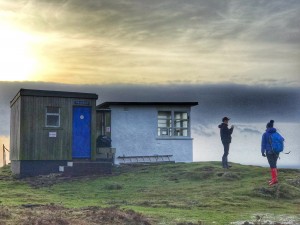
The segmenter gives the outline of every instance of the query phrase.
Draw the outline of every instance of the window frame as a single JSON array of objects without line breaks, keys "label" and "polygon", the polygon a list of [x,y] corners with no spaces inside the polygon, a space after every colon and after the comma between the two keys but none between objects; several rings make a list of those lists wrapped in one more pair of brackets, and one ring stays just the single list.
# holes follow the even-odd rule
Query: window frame
[{"label": "window frame", "polygon": [[[172,123],[173,123],[172,116],[172,111],[170,110],[159,110],[157,113],[157,136],[162,137],[169,137],[173,136]],[[159,113],[161,112],[162,113],[167,113],[171,114],[167,116],[166,119],[163,119],[159,117]],[[162,124],[158,121],[165,121],[166,126],[164,127],[159,125]],[[163,131],[167,132],[166,133],[165,135],[158,135]]]},{"label": "window frame", "polygon": [[[60,116],[61,118],[60,114],[61,110],[60,107],[54,106],[46,106],[45,113],[45,127],[54,128],[60,128],[61,126],[61,120]],[[48,116],[58,116],[58,125],[48,125]],[[48,108],[56,108],[58,109],[58,113],[56,113],[48,112]]]},{"label": "window frame", "polygon": [[[174,124],[173,132],[173,136],[178,137],[190,137],[190,133],[189,130],[190,126],[189,113],[188,111],[178,110],[174,110],[173,115],[174,113],[174,117],[173,126]],[[180,113],[181,114],[185,113],[187,114],[187,118],[185,119],[182,118],[178,119],[176,117],[176,113]],[[186,135],[176,135],[176,131],[179,130],[183,132],[185,129],[186,131]],[[184,126],[177,127],[176,124],[179,120],[180,124],[185,122],[187,122],[187,124],[188,125]]]},{"label": "window frame", "polygon": [[[191,138],[191,129],[190,114],[190,110],[188,109],[183,109],[177,108],[175,109],[157,109],[157,138],[170,139],[180,139]],[[161,135],[159,130],[163,128],[159,126],[159,113],[162,112],[170,112],[171,117],[170,122],[170,127],[165,127],[165,129],[169,129],[169,133],[166,135]],[[175,117],[176,113],[185,113],[187,114],[187,118],[186,119],[176,119]],[[181,122],[187,122],[186,128],[185,126],[176,127],[176,120],[178,123],[178,120]],[[182,132],[180,133],[183,133],[183,130],[186,130],[186,136],[182,135],[176,135],[176,130],[181,130]]]}]

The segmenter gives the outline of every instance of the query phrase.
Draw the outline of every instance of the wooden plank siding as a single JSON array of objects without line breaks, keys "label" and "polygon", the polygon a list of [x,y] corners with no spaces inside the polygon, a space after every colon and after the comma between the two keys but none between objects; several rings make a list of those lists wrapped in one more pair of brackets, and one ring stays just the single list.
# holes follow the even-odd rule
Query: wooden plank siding
[{"label": "wooden plank siding", "polygon": [[[61,129],[64,130],[68,129],[68,126],[65,126],[63,120],[62,120],[60,128],[56,128],[49,130],[45,127],[45,115],[47,106],[53,106],[60,107],[61,113],[61,117],[63,117],[64,111],[64,105],[67,105],[65,101],[60,101],[66,99],[55,99],[49,97],[22,96],[22,109],[21,122],[22,120],[21,129],[22,133],[21,140],[21,150],[20,160],[40,160],[45,159],[51,160],[67,158],[68,152],[71,148],[67,141],[71,138],[60,132]],[[57,131],[57,138],[52,138],[56,140],[49,140],[49,131]],[[59,146],[64,145],[65,149],[64,150]],[[67,156],[62,157],[63,151]]]},{"label": "wooden plank siding", "polygon": [[[19,139],[20,145],[16,152],[13,153],[12,160],[72,160],[72,134],[73,110],[74,102],[77,101],[89,102],[89,106],[91,107],[92,116],[91,127],[91,147],[92,151],[91,153],[92,159],[95,159],[96,151],[96,102],[94,99],[74,98],[54,97],[32,96],[20,96],[21,102],[20,129],[20,137],[15,139]],[[59,107],[60,109],[60,127],[54,128],[46,127],[46,106]],[[16,117],[18,112],[15,102],[12,108],[12,114],[16,114],[12,118],[17,123]],[[49,132],[56,132],[56,137],[49,137]],[[14,140],[14,144],[19,143]],[[13,136],[16,135],[12,133]]]},{"label": "wooden plank siding", "polygon": [[20,97],[18,100],[14,102],[13,106],[11,107],[10,128],[10,160],[15,160],[19,159],[20,149],[20,120],[21,104]]}]

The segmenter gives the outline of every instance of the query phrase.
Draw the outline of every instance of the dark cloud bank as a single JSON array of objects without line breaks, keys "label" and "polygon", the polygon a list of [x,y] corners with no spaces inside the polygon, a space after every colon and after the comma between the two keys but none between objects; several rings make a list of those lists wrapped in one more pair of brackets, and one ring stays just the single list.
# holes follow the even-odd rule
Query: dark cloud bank
[{"label": "dark cloud bank", "polygon": [[200,123],[201,125],[218,124],[224,115],[231,117],[234,123],[268,122],[271,118],[279,122],[300,122],[300,89],[288,87],[284,88],[273,88],[260,86],[258,87],[242,85],[223,84],[209,85],[149,85],[145,86],[139,85],[72,85],[49,83],[21,82],[0,82],[0,111],[1,115],[0,122],[0,135],[9,135],[10,107],[10,101],[16,94],[20,88],[66,91],[96,93],[99,97],[97,104],[106,101],[196,101],[200,104],[193,108],[193,125],[196,126]]}]

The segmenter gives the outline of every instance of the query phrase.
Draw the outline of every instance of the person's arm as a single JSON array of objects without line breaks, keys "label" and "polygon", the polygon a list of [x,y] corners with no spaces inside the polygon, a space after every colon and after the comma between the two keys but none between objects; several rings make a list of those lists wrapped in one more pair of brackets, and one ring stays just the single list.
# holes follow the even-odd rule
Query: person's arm
[{"label": "person's arm", "polygon": [[224,134],[226,137],[230,137],[230,136],[233,132],[233,127],[230,128],[230,130],[227,126],[223,128],[224,130],[223,129]]},{"label": "person's arm", "polygon": [[229,129],[228,129],[230,136],[233,132],[234,126],[230,126],[232,127]]}]

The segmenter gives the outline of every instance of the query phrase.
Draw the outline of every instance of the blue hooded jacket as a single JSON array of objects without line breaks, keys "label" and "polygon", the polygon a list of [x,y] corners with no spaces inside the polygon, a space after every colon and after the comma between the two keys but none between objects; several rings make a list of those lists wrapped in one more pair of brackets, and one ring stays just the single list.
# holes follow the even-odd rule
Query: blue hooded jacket
[{"label": "blue hooded jacket", "polygon": [[274,128],[267,128],[267,129],[263,135],[262,137],[261,148],[261,153],[273,154],[272,148],[270,143],[269,141],[270,135],[276,132],[276,129]]}]

